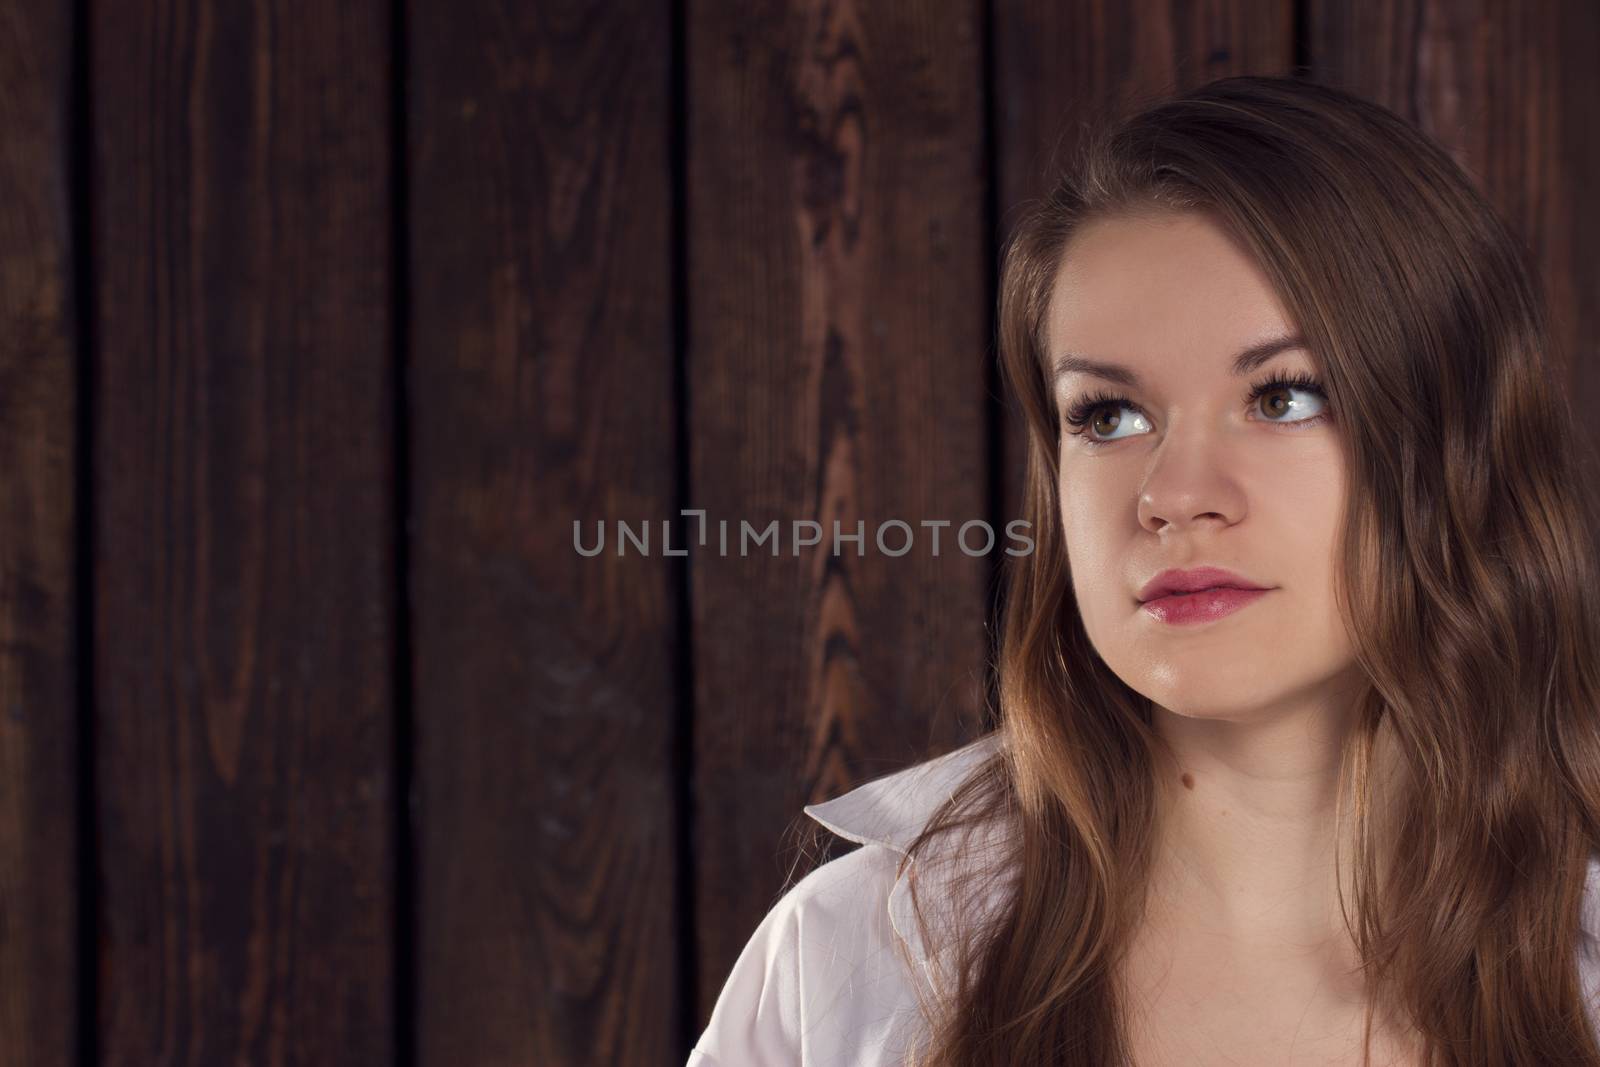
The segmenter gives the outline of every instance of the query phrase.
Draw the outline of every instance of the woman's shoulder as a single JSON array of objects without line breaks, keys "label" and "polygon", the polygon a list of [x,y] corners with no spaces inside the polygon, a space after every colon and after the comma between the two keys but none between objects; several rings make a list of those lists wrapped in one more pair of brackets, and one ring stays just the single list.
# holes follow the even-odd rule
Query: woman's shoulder
[{"label": "woman's shoulder", "polygon": [[907,879],[912,861],[906,859],[908,846],[939,806],[995,749],[999,739],[993,733],[947,754],[870,781],[828,801],[805,807],[805,813],[840,837],[862,846],[820,865],[783,893],[763,918],[737,958],[689,1062],[689,1067],[827,1063],[863,1067],[900,1063],[921,1028],[917,970],[922,969],[921,940],[914,923]]},{"label": "woman's shoulder", "polygon": [[725,1067],[837,1063],[870,1067],[899,1061],[876,1056],[916,1007],[914,991],[906,977],[887,903],[898,879],[901,855],[880,844],[867,844],[818,866],[785,892],[765,915],[737,958],[690,1059],[688,1067]]}]

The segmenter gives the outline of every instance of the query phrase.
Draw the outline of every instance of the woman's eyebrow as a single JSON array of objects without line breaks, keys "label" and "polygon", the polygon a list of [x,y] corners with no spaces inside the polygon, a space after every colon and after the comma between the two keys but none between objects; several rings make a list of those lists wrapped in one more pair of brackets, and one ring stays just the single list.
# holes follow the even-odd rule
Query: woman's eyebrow
[{"label": "woman's eyebrow", "polygon": [[[1121,365],[1092,359],[1072,352],[1064,352],[1054,359],[1052,381],[1057,382],[1069,373],[1081,373],[1132,388],[1138,388],[1140,384],[1138,375],[1130,369]],[[1233,358],[1232,373],[1236,376],[1248,374],[1281,352],[1307,346],[1300,335],[1284,335],[1251,345],[1240,352]]]}]

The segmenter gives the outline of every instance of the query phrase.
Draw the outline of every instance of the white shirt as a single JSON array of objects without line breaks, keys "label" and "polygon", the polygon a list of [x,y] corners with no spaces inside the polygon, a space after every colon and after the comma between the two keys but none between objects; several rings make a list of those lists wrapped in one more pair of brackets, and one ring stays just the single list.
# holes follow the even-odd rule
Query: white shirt
[{"label": "white shirt", "polygon": [[[912,912],[907,875],[897,875],[897,867],[911,842],[937,808],[973,769],[995,751],[1001,735],[994,732],[946,755],[866,783],[834,799],[805,807],[804,812],[837,835],[863,847],[820,865],[789,890],[764,917],[736,961],[685,1067],[900,1067],[913,1042],[927,1040],[927,1030],[917,1002],[917,988],[929,993],[937,987],[939,959],[929,959]],[[1577,963],[1593,1027],[1600,1013],[1600,856],[1589,862]],[[981,855],[984,843],[978,830],[956,835],[956,848]],[[918,887],[924,908],[937,907],[938,887],[919,872]],[[919,967],[911,971],[900,956],[900,942]],[[999,905],[1003,892],[990,895],[989,906]]]}]

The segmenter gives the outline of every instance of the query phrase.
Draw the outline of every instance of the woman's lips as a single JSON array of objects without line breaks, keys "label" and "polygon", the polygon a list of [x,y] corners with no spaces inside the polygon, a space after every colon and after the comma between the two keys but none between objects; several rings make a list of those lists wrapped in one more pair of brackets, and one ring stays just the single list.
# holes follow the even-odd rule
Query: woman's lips
[{"label": "woman's lips", "polygon": [[1232,587],[1218,587],[1185,594],[1171,594],[1142,603],[1140,608],[1159,621],[1174,624],[1190,624],[1210,621],[1221,618],[1245,606],[1271,590],[1267,589],[1243,589]]}]

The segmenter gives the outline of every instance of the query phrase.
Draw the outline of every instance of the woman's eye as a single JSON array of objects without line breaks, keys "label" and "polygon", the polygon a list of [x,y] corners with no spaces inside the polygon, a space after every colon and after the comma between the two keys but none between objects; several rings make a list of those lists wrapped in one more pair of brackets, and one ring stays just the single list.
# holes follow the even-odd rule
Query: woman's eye
[{"label": "woman's eye", "polygon": [[[1085,418],[1081,420],[1097,442],[1119,439],[1113,436],[1118,429],[1129,428],[1130,434],[1151,429],[1148,420],[1137,409],[1124,402],[1102,403]],[[1127,412],[1132,417],[1126,417],[1119,412]]]},{"label": "woman's eye", "polygon": [[[1256,406],[1271,422],[1304,422],[1322,415],[1327,404],[1327,398],[1318,387],[1282,384],[1261,391],[1252,398],[1258,402]],[[1301,398],[1292,397],[1295,393],[1304,394]]]}]

